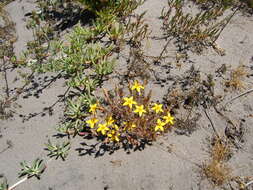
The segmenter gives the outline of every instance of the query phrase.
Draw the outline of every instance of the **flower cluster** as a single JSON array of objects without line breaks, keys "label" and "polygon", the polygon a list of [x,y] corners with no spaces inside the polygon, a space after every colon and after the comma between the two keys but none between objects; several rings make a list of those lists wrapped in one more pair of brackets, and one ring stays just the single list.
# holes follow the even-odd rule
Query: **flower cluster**
[{"label": "flower cluster", "polygon": [[[132,111],[137,114],[138,114],[139,117],[141,117],[148,112],[144,109],[144,105],[140,105],[138,106],[137,102],[133,100],[133,96],[129,97],[131,98],[124,98],[124,101],[123,106],[128,106],[131,110],[134,104],[135,105],[135,109]],[[164,127],[169,124],[172,125],[174,124],[174,117],[171,116],[170,112],[167,112],[167,115],[165,115],[161,118],[164,120],[158,119],[156,120],[156,124],[154,128],[155,131],[164,131]],[[156,114],[163,113],[164,111],[162,107],[164,106],[161,104],[154,103],[152,107],[151,108]],[[148,108],[147,109],[148,111]]]},{"label": "flower cluster", "polygon": [[110,141],[119,142],[119,138],[120,134],[119,132],[119,128],[116,123],[115,125],[115,120],[110,116],[105,119],[105,121],[100,123],[98,119],[97,118],[97,112],[99,109],[99,107],[97,103],[95,104],[91,104],[90,107],[89,111],[91,114],[91,115],[90,119],[86,120],[86,123],[89,128],[93,130],[94,128],[96,133],[105,136],[107,136]]},{"label": "flower cluster", "polygon": [[171,114],[169,109],[164,107],[162,104],[156,103],[150,101],[150,97],[151,93],[147,96],[145,96],[144,91],[144,86],[137,81],[133,81],[135,82],[129,87],[130,95],[125,97],[120,90],[114,92],[117,94],[111,99],[106,93],[105,95],[107,102],[107,106],[102,106],[97,103],[91,104],[89,109],[90,115],[89,119],[86,121],[86,125],[92,133],[98,136],[100,135],[104,136],[105,142],[116,142],[114,143],[122,142],[125,140],[130,141],[132,144],[137,142],[141,139],[150,140],[155,140],[155,137],[169,129],[174,123],[174,118]]}]

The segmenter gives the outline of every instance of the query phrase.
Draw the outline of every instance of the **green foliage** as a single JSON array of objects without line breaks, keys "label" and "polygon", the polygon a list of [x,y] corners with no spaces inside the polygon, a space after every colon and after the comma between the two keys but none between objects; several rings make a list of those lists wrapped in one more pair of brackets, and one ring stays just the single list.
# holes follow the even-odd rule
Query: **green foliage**
[{"label": "green foliage", "polygon": [[89,10],[94,11],[99,11],[101,9],[105,8],[109,8],[111,6],[119,5],[121,0],[79,0],[79,2],[83,3]]},{"label": "green foliage", "polygon": [[178,38],[180,47],[183,49],[186,48],[186,49],[190,48],[198,53],[202,51],[204,47],[215,46],[215,42],[226,25],[234,14],[228,16],[218,22],[216,20],[222,13],[225,7],[215,7],[211,9],[204,10],[193,16],[189,13],[184,13],[183,8],[183,0],[168,0],[168,10],[163,9],[161,18],[163,19],[163,26],[164,34],[166,38],[170,37],[174,37]]},{"label": "green foliage", "polygon": [[88,115],[87,110],[90,104],[95,102],[95,98],[93,96],[86,93],[84,93],[74,99],[68,99],[67,101],[67,105],[65,113],[66,121],[65,121],[60,125],[57,127],[57,131],[64,134],[71,135],[75,135],[80,132],[83,128],[81,126],[85,124],[84,120]]},{"label": "green foliage", "polygon": [[195,3],[196,1],[196,3],[206,7],[217,6],[215,7],[220,7],[224,10],[229,8],[233,6],[234,5],[236,5],[234,4],[240,2],[236,0],[194,0]]},{"label": "green foliage", "polygon": [[[40,2],[39,5],[41,9],[40,13],[33,12],[28,27],[34,31],[35,40],[28,43],[28,51],[23,55],[27,61],[27,65],[35,72],[60,72],[63,77],[70,79],[66,82],[69,87],[79,90],[88,94],[89,97],[92,96],[92,92],[103,80],[105,76],[113,72],[116,61],[111,58],[113,52],[119,49],[120,41],[123,41],[123,37],[126,31],[132,33],[136,37],[129,39],[135,41],[142,40],[136,36],[142,36],[146,34],[146,25],[145,30],[138,34],[134,31],[139,27],[141,28],[141,22],[131,23],[129,19],[127,25],[125,22],[127,16],[143,2],[142,0],[106,0],[100,1],[80,0],[79,4],[62,1],[63,5],[56,0],[52,2],[50,1]],[[44,26],[42,21],[49,18],[49,10],[62,11],[69,11],[63,7],[71,7],[76,11],[86,11],[86,9],[96,13],[96,17],[89,26],[84,27],[79,23],[73,30],[66,41],[62,41],[56,38],[52,41],[50,37],[55,36],[51,34],[49,25]],[[105,39],[109,38],[110,42],[106,43],[101,42],[101,39]],[[83,5],[76,9],[73,8],[81,4]],[[47,45],[42,44],[47,41]]]},{"label": "green foliage", "polygon": [[224,10],[229,9],[227,8],[232,8],[239,7],[242,9],[240,10],[245,10],[247,12],[248,9],[250,11],[253,7],[253,1],[251,0],[192,0],[203,8],[207,8],[208,9],[214,7],[220,7]]},{"label": "green foliage", "polygon": [[148,29],[148,24],[145,23],[144,16],[146,12],[144,12],[141,14],[136,16],[133,21],[131,18],[128,19],[126,27],[127,31],[127,36],[129,37],[129,41],[133,44],[134,47],[140,47],[141,42],[146,38],[148,37],[150,33]]},{"label": "green foliage", "polygon": [[[35,72],[56,72],[61,74],[67,80],[66,84],[73,89],[77,90],[72,98],[68,99],[65,113],[66,119],[65,123],[58,127],[58,132],[64,132],[68,134],[77,134],[80,130],[79,126],[83,124],[84,119],[87,115],[85,114],[90,103],[94,101],[94,95],[93,93],[107,75],[113,72],[116,60],[112,58],[114,51],[118,50],[121,43],[126,33],[131,33],[128,40],[134,43],[138,43],[146,36],[147,30],[147,26],[143,24],[143,14],[134,21],[126,17],[144,1],[140,0],[131,0],[109,1],[88,1],[79,1],[84,7],[80,6],[80,10],[84,11],[88,10],[93,12],[96,16],[89,26],[82,26],[80,22],[74,27],[72,32],[64,42],[56,38],[53,40],[49,40],[50,30],[42,30],[42,19],[47,18],[49,14],[45,7],[50,7],[55,10],[68,11],[66,7],[75,7],[70,5],[62,6],[56,1],[55,3],[47,1],[45,2],[40,2],[42,13],[38,14],[33,11],[33,14],[30,28],[34,30],[35,37],[35,41],[29,43],[29,48],[25,55],[26,59],[30,60],[27,65]],[[102,39],[110,39],[106,43]],[[47,42],[47,45],[42,45],[43,42]],[[45,35],[39,35],[42,31]],[[138,30],[140,27],[140,33]]]},{"label": "green foliage", "polygon": [[87,106],[88,101],[84,100],[86,99],[78,98],[80,99],[73,101],[75,100],[68,100],[68,107],[65,113],[65,114],[67,117],[72,119],[75,120],[81,119],[85,117],[85,115],[82,111],[85,106],[86,104]]},{"label": "green foliage", "polygon": [[95,71],[97,75],[102,77],[106,75],[111,74],[113,71],[114,66],[114,62],[113,61],[103,60],[102,60],[100,64],[95,64]]},{"label": "green foliage", "polygon": [[73,135],[77,134],[77,131],[74,125],[74,122],[70,121],[66,121],[56,127],[56,130],[61,134]]},{"label": "green foliage", "polygon": [[62,144],[58,144],[54,145],[49,139],[47,144],[45,144],[46,146],[46,150],[49,151],[48,156],[51,157],[56,157],[57,160],[60,156],[62,159],[63,160],[65,160],[66,156],[67,157],[69,149],[70,149],[70,142],[63,142]]},{"label": "green foliage", "polygon": [[110,39],[114,41],[118,40],[119,39],[120,39],[124,32],[124,28],[123,24],[115,21],[115,22],[111,24],[110,28],[106,29],[108,30],[107,32],[109,36]]},{"label": "green foliage", "polygon": [[85,5],[87,9],[95,13],[101,17],[101,12],[103,15],[106,11],[107,15],[108,13],[117,17],[126,16],[128,15],[141,4],[145,1],[142,0],[77,0],[80,2]]},{"label": "green foliage", "polygon": [[86,92],[90,97],[92,94],[92,93],[96,88],[99,82],[97,79],[92,79],[92,78],[87,76],[83,76],[83,74],[79,73],[78,73],[76,77],[70,79],[68,83],[69,86],[75,88],[77,88],[83,91],[87,91]]},{"label": "green foliage", "polygon": [[44,165],[43,160],[38,158],[39,159],[34,160],[32,164],[32,165],[27,164],[27,163],[28,162],[24,161],[20,163],[21,167],[21,170],[19,174],[19,177],[26,176],[29,178],[34,176],[39,179],[45,168],[45,163]]},{"label": "green foliage", "polygon": [[2,181],[1,183],[0,181],[0,190],[8,190],[8,185],[7,180],[5,177]]},{"label": "green foliage", "polygon": [[[93,65],[97,74],[95,78],[99,79],[103,78],[103,76],[111,73],[113,69],[114,61],[109,59],[110,54],[114,47],[113,45],[105,46],[98,42],[93,42],[89,43],[87,42],[91,37],[91,36],[87,29],[83,27],[79,24],[74,29],[74,30],[69,37],[69,43],[64,45],[60,42],[53,42],[52,44],[53,54],[55,54],[55,58],[52,58],[46,62],[41,63],[43,64],[38,64],[38,59],[35,59],[35,63],[30,65],[31,68],[40,72],[60,72],[64,75],[71,78],[69,83],[73,87],[79,88],[83,83],[83,82],[88,80],[87,78],[88,76],[84,70],[92,69]],[[96,85],[96,82],[92,83]]]}]

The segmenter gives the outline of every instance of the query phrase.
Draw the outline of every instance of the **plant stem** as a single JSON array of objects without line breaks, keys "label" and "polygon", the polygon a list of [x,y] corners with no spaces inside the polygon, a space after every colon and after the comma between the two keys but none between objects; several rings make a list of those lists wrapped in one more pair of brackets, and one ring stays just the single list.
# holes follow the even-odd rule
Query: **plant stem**
[{"label": "plant stem", "polygon": [[[30,178],[34,176],[27,176],[17,182],[13,185],[8,188],[7,190],[13,190],[14,189],[19,185],[23,183],[29,179]],[[49,163],[54,159],[52,158],[50,158],[45,164],[44,169],[41,170],[44,171],[47,167]]]},{"label": "plant stem", "polygon": [[223,108],[225,108],[227,104],[228,104],[237,99],[238,98],[239,98],[252,92],[253,92],[253,88],[249,90],[241,94],[240,94],[237,96],[231,99],[224,104]]},{"label": "plant stem", "polygon": [[6,63],[7,61],[8,60],[4,59],[3,60],[4,64],[3,62],[4,70],[3,68],[4,72],[4,78],[6,86],[6,89],[5,90],[7,98],[9,98],[10,94],[9,96],[9,88],[7,76],[7,72],[6,69],[7,71],[6,67]]},{"label": "plant stem", "polygon": [[226,27],[230,22],[231,20],[239,9],[243,6],[241,4],[231,15],[228,19],[226,23],[221,30],[220,30],[218,34],[212,42],[213,43],[215,43],[217,39],[218,39],[220,35]]},{"label": "plant stem", "polygon": [[252,184],[253,184],[253,181],[248,182],[245,186],[246,187]]},{"label": "plant stem", "polygon": [[19,185],[27,180],[28,180],[28,176],[26,176],[26,177],[22,179],[7,189],[9,190],[13,190],[14,189]]},{"label": "plant stem", "polygon": [[206,110],[207,109],[203,109],[206,116],[210,122],[211,125],[214,132],[216,136],[220,139],[220,137],[211,119],[209,115]]}]

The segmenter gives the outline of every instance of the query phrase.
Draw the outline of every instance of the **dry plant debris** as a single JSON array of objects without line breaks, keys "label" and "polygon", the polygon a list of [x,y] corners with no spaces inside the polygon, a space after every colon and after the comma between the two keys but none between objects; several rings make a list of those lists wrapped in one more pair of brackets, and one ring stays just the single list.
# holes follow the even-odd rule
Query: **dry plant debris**
[{"label": "dry plant debris", "polygon": [[244,79],[245,79],[248,73],[246,70],[245,66],[243,65],[239,65],[238,67],[231,71],[230,76],[230,78],[225,82],[225,86],[229,88],[232,88],[234,90],[240,90],[245,89]]},{"label": "dry plant debris", "polygon": [[231,155],[231,151],[230,147],[228,143],[222,140],[215,137],[213,140],[214,141],[210,152],[210,160],[209,160],[205,163],[204,163],[202,167],[204,175],[215,185],[220,186],[231,180],[232,174],[231,176],[231,171],[230,167],[226,164],[226,162],[229,158]]}]

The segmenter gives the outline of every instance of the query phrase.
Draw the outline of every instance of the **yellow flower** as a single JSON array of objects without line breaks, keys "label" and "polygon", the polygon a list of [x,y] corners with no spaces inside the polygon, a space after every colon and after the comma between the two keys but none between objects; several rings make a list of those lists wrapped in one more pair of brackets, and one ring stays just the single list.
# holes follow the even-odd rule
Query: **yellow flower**
[{"label": "yellow flower", "polygon": [[98,121],[98,119],[94,118],[91,119],[86,121],[86,123],[91,127],[89,128],[94,128],[95,125]]},{"label": "yellow flower", "polygon": [[114,124],[112,127],[117,131],[119,130],[119,129],[118,125]]},{"label": "yellow flower", "polygon": [[131,109],[133,104],[138,104],[133,100],[133,96],[129,98],[126,97],[122,99],[126,102],[123,103],[123,106],[129,106],[130,110]]},{"label": "yellow flower", "polygon": [[106,119],[106,123],[108,126],[113,124],[115,121],[114,119],[113,121],[113,118],[111,116]]},{"label": "yellow flower", "polygon": [[133,129],[137,127],[136,124],[132,123],[134,124],[131,124],[129,130],[131,131],[135,130]]},{"label": "yellow flower", "polygon": [[162,106],[164,105],[160,104],[156,104],[156,102],[152,108],[152,111],[153,109],[156,113],[163,112]]},{"label": "yellow flower", "polygon": [[128,126],[128,123],[127,122],[123,122],[123,130],[126,130]]},{"label": "yellow flower", "polygon": [[155,131],[161,130],[159,131],[164,131],[164,125],[166,125],[166,123],[161,121],[159,118],[157,121],[157,125],[155,127]]},{"label": "yellow flower", "polygon": [[94,113],[95,113],[97,108],[97,104],[91,104],[90,107],[89,112]]},{"label": "yellow flower", "polygon": [[97,132],[101,132],[104,136],[106,133],[106,131],[110,130],[109,129],[107,126],[106,122],[105,124],[99,124],[99,129],[98,127]]},{"label": "yellow flower", "polygon": [[119,138],[120,134],[118,132],[117,134],[115,130],[112,130],[110,134],[109,132],[107,135],[110,139],[112,141],[114,141],[119,142]]},{"label": "yellow flower", "polygon": [[144,112],[145,114],[146,112],[143,105],[138,106],[137,104],[136,106],[136,110],[135,108],[134,112],[139,114],[140,118]]},{"label": "yellow flower", "polygon": [[170,123],[172,126],[174,124],[174,120],[173,122],[174,118],[173,115],[172,117],[169,111],[166,116],[163,117],[163,119],[164,119],[166,124]]},{"label": "yellow flower", "polygon": [[131,86],[131,90],[136,90],[139,94],[140,92],[140,90],[145,88],[143,87],[145,86],[140,85],[138,81],[134,81],[134,83],[132,87]]}]

